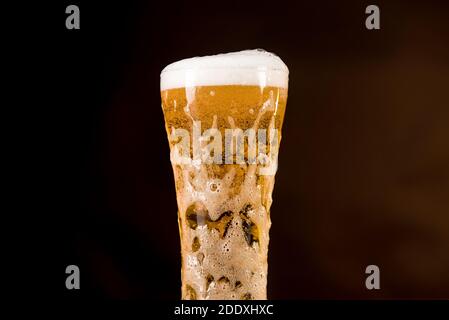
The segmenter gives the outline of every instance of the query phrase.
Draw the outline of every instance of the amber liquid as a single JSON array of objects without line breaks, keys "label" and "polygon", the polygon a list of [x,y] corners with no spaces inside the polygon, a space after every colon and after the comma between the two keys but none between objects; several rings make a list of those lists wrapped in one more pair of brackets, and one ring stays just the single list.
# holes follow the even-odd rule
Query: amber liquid
[{"label": "amber liquid", "polygon": [[[224,158],[222,164],[183,164],[172,162],[175,180],[178,209],[178,218],[181,243],[182,269],[182,299],[266,299],[267,273],[267,263],[272,195],[274,184],[274,174],[260,174],[260,164],[225,164]],[[217,128],[224,135],[226,129],[232,128],[249,129],[278,129],[280,135],[287,99],[287,89],[275,87],[228,85],[170,89],[161,92],[166,128],[172,154],[178,141],[172,137],[173,129],[184,129],[192,133],[194,121],[201,121],[202,130]]]}]

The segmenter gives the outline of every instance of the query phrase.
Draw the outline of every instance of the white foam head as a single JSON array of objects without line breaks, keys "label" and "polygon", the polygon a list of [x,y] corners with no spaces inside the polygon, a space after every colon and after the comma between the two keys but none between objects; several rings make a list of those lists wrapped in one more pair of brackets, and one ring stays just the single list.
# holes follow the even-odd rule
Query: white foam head
[{"label": "white foam head", "polygon": [[288,88],[288,69],[284,62],[276,55],[260,49],[256,49],[201,57],[197,57],[181,60],[173,63],[165,67],[161,73],[161,90],[163,90],[186,87],[203,86],[228,85],[251,85],[270,86]]}]

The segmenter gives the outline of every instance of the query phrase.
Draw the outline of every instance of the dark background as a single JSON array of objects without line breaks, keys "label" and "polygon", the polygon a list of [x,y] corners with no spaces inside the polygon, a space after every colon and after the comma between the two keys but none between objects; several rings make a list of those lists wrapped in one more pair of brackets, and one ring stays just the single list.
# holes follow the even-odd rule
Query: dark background
[{"label": "dark background", "polygon": [[[449,298],[449,5],[443,1],[256,1],[121,2],[63,1],[49,7],[44,46],[48,50],[41,80],[47,88],[49,107],[42,109],[49,158],[45,181],[50,188],[43,200],[47,201],[48,233],[50,260],[42,262],[48,267],[48,291],[51,295],[72,297],[180,299],[180,255],[175,193],[159,93],[159,73],[165,65],[182,58],[261,47],[279,55],[290,69],[290,88],[273,203],[269,264],[268,294],[270,299],[351,298]],[[365,28],[365,7],[376,3],[381,9],[381,30],[370,31]],[[77,264],[81,271],[81,291],[65,290],[65,266]],[[379,265],[381,273],[381,291],[365,289],[365,267],[371,264]],[[65,30],[65,7],[77,3],[81,12],[81,30]]]}]

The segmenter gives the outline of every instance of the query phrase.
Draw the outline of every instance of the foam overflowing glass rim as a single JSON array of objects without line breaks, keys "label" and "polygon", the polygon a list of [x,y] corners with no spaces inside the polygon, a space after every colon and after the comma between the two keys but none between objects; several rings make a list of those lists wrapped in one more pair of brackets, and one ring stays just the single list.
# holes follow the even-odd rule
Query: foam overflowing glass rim
[{"label": "foam overflowing glass rim", "polygon": [[283,61],[275,54],[260,49],[256,49],[206,56],[190,58],[177,61],[166,66],[162,71],[160,75],[161,81],[161,90],[180,88],[185,87],[223,85],[245,85],[272,86],[288,88],[288,78],[289,70]]}]

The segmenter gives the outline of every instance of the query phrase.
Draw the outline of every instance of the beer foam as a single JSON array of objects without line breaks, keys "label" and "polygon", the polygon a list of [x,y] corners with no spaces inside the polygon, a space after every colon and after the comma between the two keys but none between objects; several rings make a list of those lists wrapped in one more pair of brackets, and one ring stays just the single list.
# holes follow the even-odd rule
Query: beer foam
[{"label": "beer foam", "polygon": [[[214,175],[211,169],[205,166],[197,168],[193,166],[185,166],[181,169],[174,166],[175,180],[184,187],[177,189],[177,197],[181,226],[182,278],[184,284],[189,286],[195,293],[196,299],[245,299],[245,295],[256,300],[266,299],[266,291],[268,266],[267,261],[269,237],[269,231],[271,224],[269,213],[271,194],[274,183],[274,176],[266,177],[262,181],[257,182],[256,165],[232,167],[222,179],[210,179]],[[220,222],[220,213],[231,212],[232,219],[228,222],[227,232],[224,237],[220,235],[219,228],[209,227],[206,223],[192,228],[185,221],[187,207],[199,202],[211,220]],[[249,243],[244,227],[244,218],[257,225],[257,243]],[[219,183],[221,190],[212,195],[210,188],[211,183]],[[243,181],[237,182],[235,178],[237,169]],[[193,249],[194,238],[198,239],[198,245]],[[230,196],[235,189],[239,190],[237,195]],[[188,298],[184,287],[183,299]],[[247,204],[251,204],[250,210],[245,209]]]},{"label": "beer foam", "polygon": [[165,90],[185,87],[227,85],[247,85],[268,86],[288,88],[288,69],[284,62],[275,54],[259,49],[254,50],[248,50],[186,59],[175,62],[165,67],[161,73],[161,90]]}]

